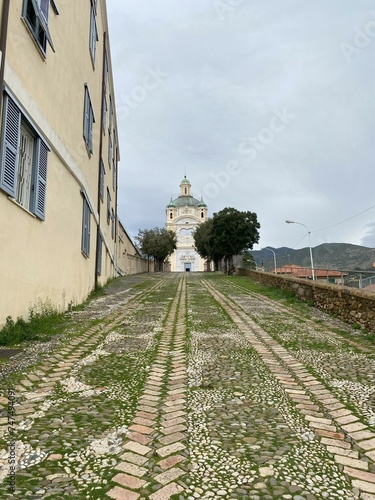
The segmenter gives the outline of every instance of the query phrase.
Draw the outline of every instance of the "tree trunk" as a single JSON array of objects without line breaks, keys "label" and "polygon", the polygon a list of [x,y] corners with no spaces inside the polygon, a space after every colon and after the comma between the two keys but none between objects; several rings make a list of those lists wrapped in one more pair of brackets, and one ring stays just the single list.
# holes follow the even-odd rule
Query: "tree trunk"
[{"label": "tree trunk", "polygon": [[233,264],[233,255],[232,255],[228,257],[227,261],[228,271],[227,269],[228,275],[230,275],[234,274],[235,268]]}]

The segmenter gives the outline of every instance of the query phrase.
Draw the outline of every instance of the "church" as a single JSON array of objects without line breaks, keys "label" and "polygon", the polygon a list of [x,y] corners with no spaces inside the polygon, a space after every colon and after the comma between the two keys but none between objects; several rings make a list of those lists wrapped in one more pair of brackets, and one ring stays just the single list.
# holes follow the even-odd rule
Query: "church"
[{"label": "church", "polygon": [[192,196],[191,191],[191,185],[185,174],[180,186],[180,195],[174,201],[172,198],[166,208],[166,228],[176,233],[177,237],[177,247],[173,254],[169,257],[169,265],[166,266],[166,270],[173,272],[182,272],[187,271],[191,272],[206,271],[206,260],[199,256],[194,247],[194,241],[193,234],[196,227],[207,220],[207,206],[201,197],[200,201]]}]

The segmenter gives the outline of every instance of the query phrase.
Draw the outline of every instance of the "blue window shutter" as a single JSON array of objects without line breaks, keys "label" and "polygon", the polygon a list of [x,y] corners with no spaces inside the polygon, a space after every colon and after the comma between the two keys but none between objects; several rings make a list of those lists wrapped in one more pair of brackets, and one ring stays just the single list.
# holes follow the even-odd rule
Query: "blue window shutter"
[{"label": "blue window shutter", "polygon": [[109,96],[110,107],[109,114],[109,133],[111,133],[113,117],[113,109],[112,98],[113,97]]},{"label": "blue window shutter", "polygon": [[92,137],[93,127],[93,123],[95,123],[95,119],[93,110],[90,97],[89,90],[87,84],[85,84],[84,112],[84,128],[83,133],[88,149],[91,154],[93,153],[93,144]]},{"label": "blue window shutter", "polygon": [[112,239],[114,239],[115,231],[115,217],[113,209],[111,211],[111,222],[112,220],[111,229],[111,233]]},{"label": "blue window shutter", "polygon": [[91,10],[90,27],[90,31],[89,44],[93,61],[94,63],[95,61],[96,49],[96,43],[98,40],[98,32],[96,23],[95,12],[93,7]]},{"label": "blue window shutter", "polygon": [[48,154],[48,149],[46,145],[43,141],[39,139],[38,142],[38,157],[36,179],[35,209],[35,215],[41,219],[41,220],[45,220],[46,191],[47,170]]},{"label": "blue window shutter", "polygon": [[4,96],[4,134],[2,148],[0,187],[12,197],[16,197],[17,174],[19,151],[21,112],[12,100],[8,96]]},{"label": "blue window shutter", "polygon": [[85,91],[84,110],[84,137],[86,141],[87,145],[89,142],[89,104],[90,100],[89,99],[89,95],[87,86],[85,86]]},{"label": "blue window shutter", "polygon": [[97,0],[91,0],[93,10],[95,15],[97,14]]},{"label": "blue window shutter", "polygon": [[109,135],[108,138],[108,160],[109,166],[111,169],[112,159],[112,142],[111,135]]},{"label": "blue window shutter", "polygon": [[107,105],[107,101],[105,95],[103,101],[102,118],[103,128],[103,132],[105,135],[106,123]]},{"label": "blue window shutter", "polygon": [[[48,23],[49,0],[27,0],[31,3],[37,22],[32,24],[31,26],[34,37],[45,55],[45,45],[40,43],[39,36],[39,30],[43,31],[45,35],[46,39],[50,45],[53,51],[55,51],[51,36],[49,30]],[[28,5],[28,3],[25,4]]]},{"label": "blue window shutter", "polygon": [[83,201],[83,207],[82,226],[82,239],[81,248],[84,253],[87,254],[87,215],[86,217],[87,205],[85,198]]},{"label": "blue window shutter", "polygon": [[87,205],[87,254],[89,257],[90,253],[90,232],[91,214],[90,209],[88,204],[86,201]]},{"label": "blue window shutter", "polygon": [[110,221],[111,211],[110,205],[111,199],[110,193],[107,187],[107,221],[108,225]]},{"label": "blue window shutter", "polygon": [[102,159],[101,161],[100,178],[100,196],[102,201],[104,198],[104,183],[105,169],[104,164]]},{"label": "blue window shutter", "polygon": [[48,21],[48,17],[49,7],[50,0],[40,0],[40,9],[46,21]]},{"label": "blue window shutter", "polygon": [[89,101],[89,149],[90,153],[93,153],[93,135],[92,137],[93,129],[94,117],[92,108],[91,103],[91,101]]},{"label": "blue window shutter", "polygon": [[90,253],[90,216],[91,214],[89,206],[87,201],[85,197],[83,199],[83,206],[82,229],[82,241],[81,248],[84,254],[88,257],[89,257]]},{"label": "blue window shutter", "polygon": [[106,93],[108,81],[108,71],[109,73],[108,64],[108,59],[107,54],[105,51],[104,64],[104,93]]},{"label": "blue window shutter", "polygon": [[97,275],[101,275],[102,267],[102,238],[99,234],[98,240],[97,257]]}]

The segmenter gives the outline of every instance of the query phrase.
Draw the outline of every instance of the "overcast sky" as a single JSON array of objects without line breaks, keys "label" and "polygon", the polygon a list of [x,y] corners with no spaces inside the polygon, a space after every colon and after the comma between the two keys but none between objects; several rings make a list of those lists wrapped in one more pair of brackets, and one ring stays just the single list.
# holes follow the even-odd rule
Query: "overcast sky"
[{"label": "overcast sky", "polygon": [[306,230],[302,225],[284,223],[286,219],[303,223],[311,232],[312,247],[328,242],[342,242],[375,247],[375,206],[375,173],[375,4],[370,0],[107,0],[113,70],[114,74],[121,159],[119,173],[119,217],[131,236],[136,236],[139,229],[163,227],[165,223],[165,208],[171,197],[176,198],[185,169],[195,197],[204,197],[210,215],[226,207],[255,212],[261,225],[259,243],[254,249],[266,246],[300,248],[308,245]]}]

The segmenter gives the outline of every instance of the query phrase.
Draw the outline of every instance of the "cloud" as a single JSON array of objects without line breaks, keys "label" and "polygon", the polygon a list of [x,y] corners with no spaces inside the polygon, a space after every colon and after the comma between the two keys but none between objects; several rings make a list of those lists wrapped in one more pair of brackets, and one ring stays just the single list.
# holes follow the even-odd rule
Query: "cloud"
[{"label": "cloud", "polygon": [[[313,2],[285,0],[222,1],[230,7],[219,15],[214,1],[168,0],[133,2],[107,0],[112,60],[115,79],[121,154],[120,173],[119,216],[131,235],[137,234],[139,228],[163,226],[165,222],[165,207],[171,196],[177,196],[185,167],[195,196],[199,197],[209,183],[217,183],[217,194],[206,200],[211,214],[227,206],[256,212],[261,225],[260,246],[294,246],[303,236],[303,227],[285,224],[285,219],[296,219],[314,230],[334,225],[373,205],[373,182],[375,87],[375,69],[372,63],[375,50],[375,34],[347,61],[341,43],[354,44],[359,30],[371,32],[374,8],[371,0],[348,1],[318,0]],[[328,241],[375,245],[374,212],[369,211],[347,222],[323,231],[312,232],[312,246]],[[295,116],[282,131],[270,133],[273,116],[285,109]],[[166,74],[154,88],[142,90],[150,68]],[[237,162],[239,172],[221,186],[216,181],[232,162]],[[239,148],[246,140],[249,148],[253,136],[264,149],[256,149],[256,155],[240,154]],[[140,101],[131,109],[124,103],[132,93]],[[306,246],[305,238],[298,246]]]}]

